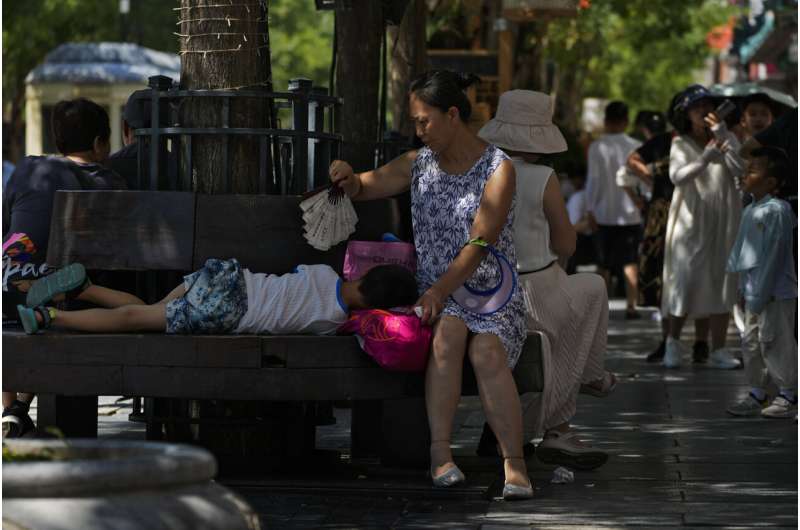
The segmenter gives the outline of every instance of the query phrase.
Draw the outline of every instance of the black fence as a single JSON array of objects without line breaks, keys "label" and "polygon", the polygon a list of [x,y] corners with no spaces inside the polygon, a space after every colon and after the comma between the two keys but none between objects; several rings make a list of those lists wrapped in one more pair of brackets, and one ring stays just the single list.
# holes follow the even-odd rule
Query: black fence
[{"label": "black fence", "polygon": [[[258,194],[301,194],[328,181],[327,169],[331,161],[340,155],[342,136],[333,131],[333,111],[341,106],[341,99],[327,95],[327,88],[315,87],[308,79],[292,79],[288,92],[271,92],[256,90],[182,90],[174,86],[172,79],[162,76],[150,77],[149,89],[135,94],[133,99],[141,102],[143,115],[149,114],[151,127],[136,129],[134,133],[138,141],[138,189],[186,191],[192,190],[194,138],[202,135],[219,137],[222,145],[223,192],[231,191],[231,158],[229,154],[230,139],[239,136],[258,137]],[[215,127],[186,127],[181,124],[180,106],[188,98],[214,98],[221,101],[221,120]],[[263,127],[231,127],[230,118],[231,101],[238,98],[263,99],[272,109],[272,120],[269,112],[265,113]],[[287,114],[291,127],[281,127],[283,114]]]}]

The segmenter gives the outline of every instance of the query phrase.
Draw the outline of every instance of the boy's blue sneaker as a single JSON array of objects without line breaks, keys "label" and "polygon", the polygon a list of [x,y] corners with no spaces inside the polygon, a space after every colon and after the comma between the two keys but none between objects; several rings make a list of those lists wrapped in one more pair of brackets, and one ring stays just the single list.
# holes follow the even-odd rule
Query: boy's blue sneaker
[{"label": "boy's blue sneaker", "polygon": [[795,399],[794,403],[782,395],[778,395],[769,406],[762,410],[761,414],[763,417],[777,419],[786,419],[796,415],[797,413],[797,403]]},{"label": "boy's blue sneaker", "polygon": [[768,399],[767,395],[763,400],[758,400],[752,392],[749,392],[743,399],[729,406],[726,410],[727,413],[738,417],[755,417],[760,415],[768,403]]},{"label": "boy's blue sneaker", "polygon": [[57,296],[62,294],[68,299],[72,299],[76,297],[90,285],[84,266],[78,263],[73,263],[35,281],[31,286],[27,294],[25,306],[32,308],[44,305],[50,302]]}]

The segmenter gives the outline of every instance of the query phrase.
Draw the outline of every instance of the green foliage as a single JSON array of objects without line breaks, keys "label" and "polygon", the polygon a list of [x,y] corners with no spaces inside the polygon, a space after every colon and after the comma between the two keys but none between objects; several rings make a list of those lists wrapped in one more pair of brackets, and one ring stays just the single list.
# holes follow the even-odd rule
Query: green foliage
[{"label": "green foliage", "polygon": [[706,42],[706,36],[713,27],[724,23],[737,11],[718,0],[595,0],[589,9],[582,11],[576,19],[562,19],[552,22],[548,29],[547,55],[556,62],[561,71],[576,71],[585,73],[585,81],[581,89],[584,97],[597,97],[626,100],[633,109],[664,109],[674,93],[692,83],[696,72],[711,54]]},{"label": "green foliage", "polygon": [[116,36],[117,25],[108,25],[108,20],[115,20],[118,3],[105,0],[27,0],[18,2],[5,2],[2,9],[3,21],[3,83],[4,99],[9,100],[19,95],[24,86],[24,77],[41,62],[46,54],[61,43],[75,41],[110,40]]},{"label": "green foliage", "polygon": [[46,448],[35,451],[17,452],[12,450],[5,444],[2,445],[2,463],[42,462],[60,460],[62,459],[51,449]]},{"label": "green foliage", "polygon": [[290,78],[303,77],[310,79],[318,86],[328,86],[333,42],[334,16],[332,11],[316,11],[314,0],[271,0],[269,7],[269,21],[270,41],[274,88],[278,91],[285,91]]}]

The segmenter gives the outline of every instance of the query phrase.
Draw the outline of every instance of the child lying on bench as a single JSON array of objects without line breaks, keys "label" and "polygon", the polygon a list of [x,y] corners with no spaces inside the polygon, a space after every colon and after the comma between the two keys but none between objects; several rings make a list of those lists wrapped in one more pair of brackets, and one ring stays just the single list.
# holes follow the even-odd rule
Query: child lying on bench
[{"label": "child lying on bench", "polygon": [[[237,260],[208,259],[203,268],[184,277],[184,281],[157,304],[147,305],[134,295],[90,284],[82,264],[71,264],[35,282],[28,293],[25,305],[16,306],[26,333],[31,334],[53,325],[72,330],[98,332],[164,331],[169,334],[302,334],[331,335],[347,320],[350,309],[382,309],[413,304],[419,298],[414,274],[399,265],[384,265],[373,268],[359,280],[343,281],[333,269],[326,265],[299,265],[294,272],[282,275],[255,273],[241,267]],[[77,299],[99,305],[105,308],[72,311],[65,311],[44,305],[64,297]]]}]

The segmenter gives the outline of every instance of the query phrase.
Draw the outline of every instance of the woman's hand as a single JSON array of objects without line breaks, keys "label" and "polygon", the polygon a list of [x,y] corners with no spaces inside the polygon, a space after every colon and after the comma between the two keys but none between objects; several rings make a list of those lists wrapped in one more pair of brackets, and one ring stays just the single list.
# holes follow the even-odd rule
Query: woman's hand
[{"label": "woman's hand", "polygon": [[721,121],[715,112],[712,111],[704,117],[704,121],[708,127],[713,129],[715,126],[721,123]]},{"label": "woman's hand", "polygon": [[345,161],[339,160],[334,160],[331,164],[329,170],[329,174],[332,182],[340,187],[351,198],[355,197],[361,191],[361,184],[359,176],[355,174],[350,164]]},{"label": "woman's hand", "polygon": [[702,157],[706,162],[710,163],[718,160],[724,155],[720,148],[720,142],[717,140],[712,138],[705,147]]},{"label": "woman's hand", "polygon": [[443,308],[444,302],[442,294],[436,287],[432,286],[420,297],[414,305],[423,309],[420,317],[423,324],[431,323],[437,319]]}]

